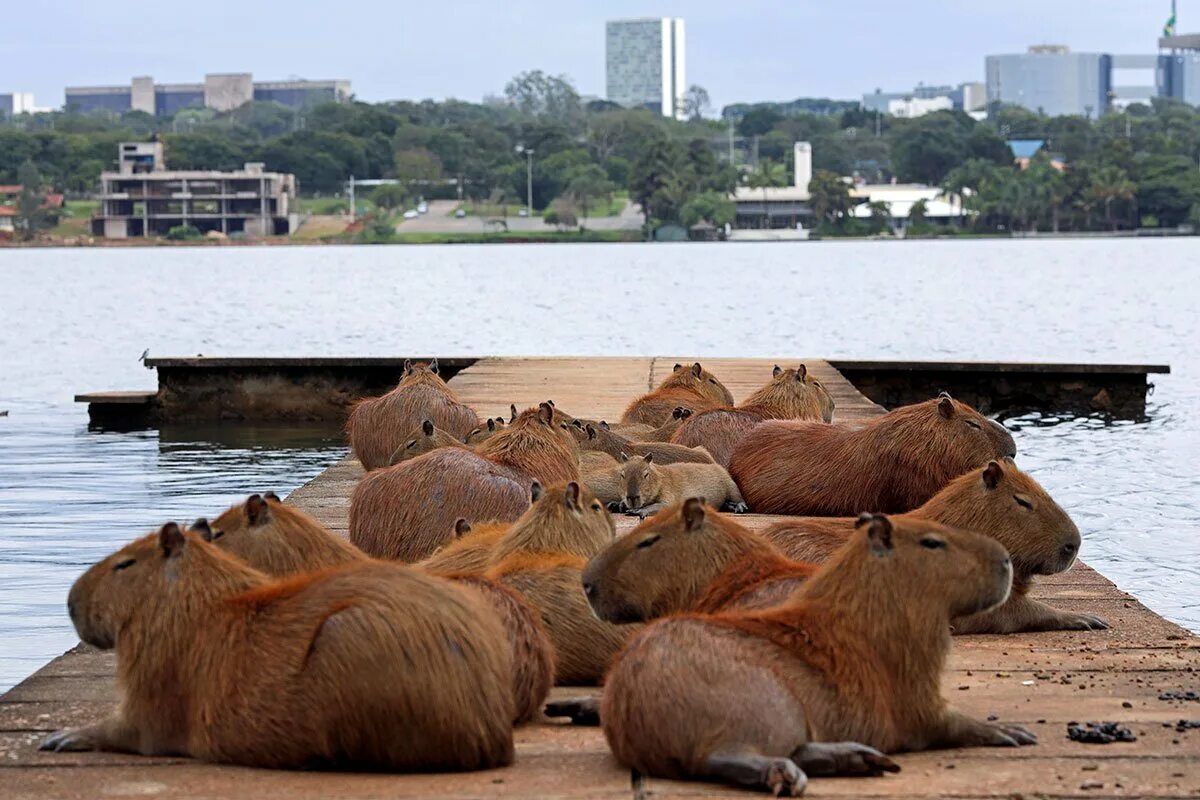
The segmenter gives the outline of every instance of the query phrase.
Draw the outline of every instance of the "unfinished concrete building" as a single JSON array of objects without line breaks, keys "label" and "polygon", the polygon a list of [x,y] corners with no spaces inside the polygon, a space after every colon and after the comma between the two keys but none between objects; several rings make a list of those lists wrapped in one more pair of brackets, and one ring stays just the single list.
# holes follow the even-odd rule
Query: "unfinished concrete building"
[{"label": "unfinished concrete building", "polygon": [[298,190],[294,175],[265,171],[263,163],[247,163],[241,171],[166,170],[162,142],[124,142],[119,145],[118,171],[101,173],[101,210],[92,220],[93,234],[110,238],[164,236],[173,226],[192,225],[202,233],[241,234],[253,237],[290,234],[297,227],[298,217],[291,206]]}]

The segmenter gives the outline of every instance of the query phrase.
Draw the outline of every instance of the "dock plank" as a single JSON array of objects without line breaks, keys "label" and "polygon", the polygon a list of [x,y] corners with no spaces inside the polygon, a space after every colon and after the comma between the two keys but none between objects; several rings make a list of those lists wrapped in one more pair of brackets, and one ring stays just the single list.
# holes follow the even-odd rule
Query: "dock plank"
[{"label": "dock plank", "polygon": [[[813,779],[808,796],[1008,798],[1021,795],[1043,797],[1200,796],[1200,730],[1176,731],[1178,720],[1200,718],[1200,703],[1158,699],[1164,691],[1200,689],[1200,639],[1159,617],[1081,562],[1070,570],[1037,583],[1033,594],[1063,607],[1104,613],[1115,625],[1108,631],[957,637],[943,685],[952,704],[969,713],[1029,724],[1042,739],[1036,748],[943,751],[898,756],[904,772],[878,779]],[[181,797],[253,798],[286,795],[290,798],[531,797],[585,798],[750,797],[754,795],[713,784],[665,781],[632,775],[613,760],[600,732],[543,722],[517,730],[517,762],[509,769],[449,775],[379,775],[279,772],[114,754],[39,754],[35,745],[49,730],[91,722],[108,712],[115,701],[114,655],[81,645],[48,664],[0,698],[0,784],[4,798]],[[481,358],[449,380],[461,397],[487,416],[507,415],[510,402],[522,408],[550,399],[569,414],[615,420],[633,397],[646,391],[685,357],[591,359],[549,358]],[[836,401],[836,420],[862,423],[883,412],[824,360],[788,358],[707,359],[702,362],[722,379],[738,402],[766,381],[775,362],[787,368],[801,361],[824,382]],[[338,533],[346,534],[350,492],[363,473],[357,462],[347,457],[287,498]],[[1079,744],[1066,739],[1067,721],[1119,720],[1139,735],[1135,743],[1100,746]],[[757,529],[779,518],[746,514],[743,522]],[[554,695],[567,696],[591,690],[559,687]],[[637,521],[622,516],[617,529],[627,532]]]}]

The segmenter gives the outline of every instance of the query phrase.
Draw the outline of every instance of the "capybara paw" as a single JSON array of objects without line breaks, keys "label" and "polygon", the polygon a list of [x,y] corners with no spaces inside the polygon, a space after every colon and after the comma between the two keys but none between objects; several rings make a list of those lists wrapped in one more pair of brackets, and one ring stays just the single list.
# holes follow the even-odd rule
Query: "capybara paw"
[{"label": "capybara paw", "polygon": [[807,784],[807,777],[795,762],[787,758],[780,758],[772,761],[764,768],[763,785],[777,797],[799,797],[803,794]]},{"label": "capybara paw", "polygon": [[881,752],[868,746],[854,742],[824,742],[807,744],[792,756],[806,773],[816,775],[849,775],[878,776],[885,772],[900,772],[900,766]]},{"label": "capybara paw", "polygon": [[93,737],[84,729],[64,729],[51,734],[44,739],[39,746],[39,750],[58,752],[72,752],[89,751],[97,749],[97,744]]},{"label": "capybara paw", "polygon": [[609,512],[616,513],[624,511],[624,507],[622,502],[612,501],[607,504],[607,509]]},{"label": "capybara paw", "polygon": [[652,515],[653,512],[644,508],[639,509],[630,509],[625,511],[625,514],[629,516],[633,516],[643,520]]},{"label": "capybara paw", "polygon": [[1036,744],[1037,736],[1020,725],[986,724],[980,745],[987,746],[1013,747]]},{"label": "capybara paw", "polygon": [[572,725],[583,726],[600,726],[599,703],[599,698],[593,697],[581,697],[547,702],[544,708],[544,712],[548,718],[568,718]]},{"label": "capybara paw", "polygon": [[1108,629],[1110,626],[1104,619],[1096,616],[1084,614],[1069,614],[1061,616],[1059,629],[1064,630],[1099,630]]},{"label": "capybara paw", "polygon": [[725,509],[725,510],[735,514],[741,514],[749,512],[748,505],[744,502],[739,502],[737,503],[727,503]]}]

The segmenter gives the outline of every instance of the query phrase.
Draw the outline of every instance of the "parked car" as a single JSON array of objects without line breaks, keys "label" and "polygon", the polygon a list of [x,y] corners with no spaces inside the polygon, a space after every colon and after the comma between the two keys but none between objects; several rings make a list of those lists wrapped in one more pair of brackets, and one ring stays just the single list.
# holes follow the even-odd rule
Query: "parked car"
[{"label": "parked car", "polygon": [[420,215],[416,209],[409,209],[403,213],[403,218],[407,220],[416,218]]},{"label": "parked car", "polygon": [[416,211],[420,214],[426,214],[428,211],[428,204],[423,201],[418,204]]},{"label": "parked car", "polygon": [[518,214],[521,217],[528,217],[529,213],[528,209],[524,207],[519,209]]},{"label": "parked car", "polygon": [[454,214],[456,218],[466,218],[467,214],[464,208],[458,208]]}]

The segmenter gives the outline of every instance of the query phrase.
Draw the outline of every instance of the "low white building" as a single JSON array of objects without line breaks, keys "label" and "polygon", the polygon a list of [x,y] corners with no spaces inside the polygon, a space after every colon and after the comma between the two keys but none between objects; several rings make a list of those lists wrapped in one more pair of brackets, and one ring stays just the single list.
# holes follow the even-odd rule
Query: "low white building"
[{"label": "low white building", "polygon": [[889,100],[887,104],[887,113],[893,116],[901,118],[916,118],[932,112],[943,110],[952,110],[954,105],[951,99],[945,95],[931,98],[909,97]]},{"label": "low white building", "polygon": [[925,217],[932,222],[947,223],[962,219],[966,215],[960,196],[946,194],[942,189],[921,184],[861,184],[851,188],[850,195],[861,202],[850,211],[852,216],[859,219],[869,219],[872,215],[869,203],[880,202],[887,204],[892,227],[906,227],[910,220],[913,205],[922,200],[926,203]]}]

